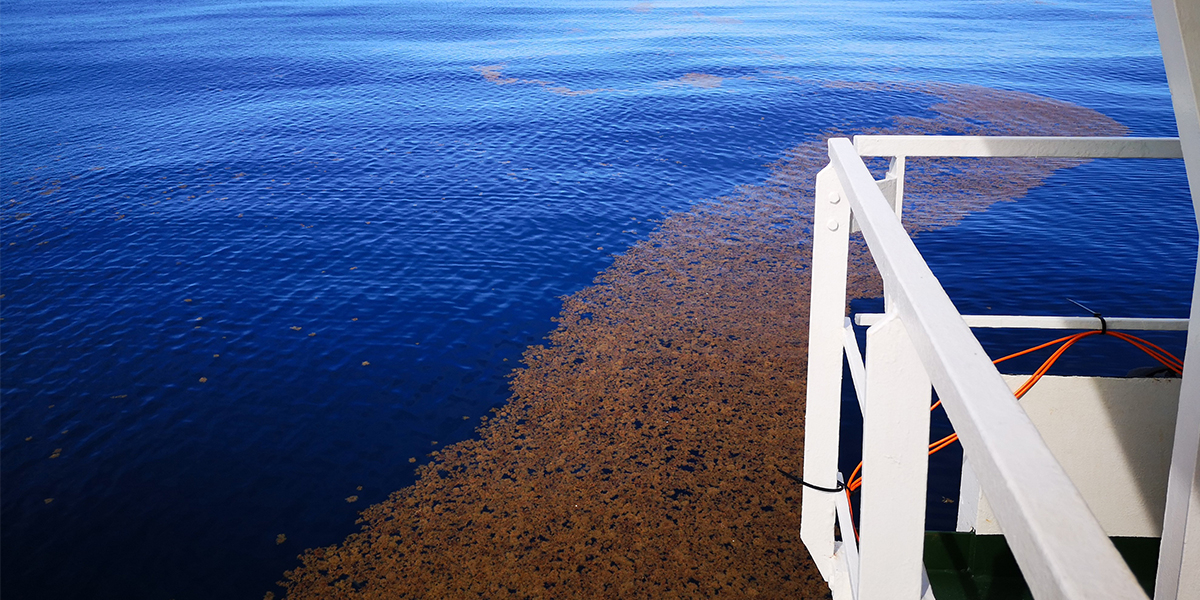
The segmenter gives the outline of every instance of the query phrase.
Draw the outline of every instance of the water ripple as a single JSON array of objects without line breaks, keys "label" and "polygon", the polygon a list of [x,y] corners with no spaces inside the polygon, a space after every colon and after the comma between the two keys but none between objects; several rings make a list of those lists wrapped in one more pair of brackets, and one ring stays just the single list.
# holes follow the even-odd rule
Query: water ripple
[{"label": "water ripple", "polygon": [[[652,231],[661,215],[760,181],[785,150],[826,130],[888,125],[896,115],[927,116],[927,100],[912,94],[829,88],[823,81],[952,81],[1034,92],[1097,108],[1143,135],[1173,135],[1170,105],[1148,10],[1139,4],[999,5],[967,10],[948,0],[915,7],[883,2],[789,8],[763,1],[729,6],[588,1],[555,8],[516,3],[266,2],[163,5],[137,0],[98,3],[54,1],[5,5],[0,217],[0,341],[3,595],[201,598],[260,594],[291,564],[299,548],[332,544],[353,528],[358,509],[409,483],[430,449],[470,437],[479,417],[508,397],[508,375],[524,349],[543,340],[563,296],[583,288],[618,255]],[[1105,257],[1129,265],[1124,274],[1174,295],[1176,283],[1144,281],[1167,257],[1150,252]],[[983,247],[958,240],[942,248],[951,262]],[[1145,313],[1134,295],[1121,293],[1121,306]],[[1181,234],[1163,244],[1181,250],[1193,242]],[[1084,247],[1086,234],[1062,237]]]}]

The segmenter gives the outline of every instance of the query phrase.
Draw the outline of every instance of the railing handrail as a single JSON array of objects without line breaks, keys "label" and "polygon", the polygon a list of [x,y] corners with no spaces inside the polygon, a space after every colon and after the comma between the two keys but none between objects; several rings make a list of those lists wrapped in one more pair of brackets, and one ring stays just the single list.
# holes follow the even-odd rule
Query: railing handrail
[{"label": "railing handrail", "polygon": [[[1105,329],[1119,331],[1187,331],[1191,320],[1185,318],[1149,318],[1105,317],[1103,326],[1097,317],[1059,316],[991,315],[960,315],[970,328],[1039,329],[1101,330]],[[855,325],[870,326],[885,319],[886,313],[856,313],[854,320]]]},{"label": "railing handrail", "polygon": [[[1090,599],[1147,597],[1069,479],[913,244],[849,139],[837,138],[828,141],[831,164],[884,280],[890,313],[898,314],[955,428],[1030,588],[1038,598]],[[922,146],[910,138],[890,148],[879,136],[859,136],[870,152],[910,156]],[[987,141],[974,138],[965,147],[936,150],[964,152],[974,147],[989,151]],[[949,144],[947,137],[940,137],[937,144]]]},{"label": "railing handrail", "polygon": [[1031,136],[979,136],[859,135],[854,137],[854,147],[860,156],[957,157],[1122,158],[1178,159],[1183,157],[1179,138],[1170,138]]}]

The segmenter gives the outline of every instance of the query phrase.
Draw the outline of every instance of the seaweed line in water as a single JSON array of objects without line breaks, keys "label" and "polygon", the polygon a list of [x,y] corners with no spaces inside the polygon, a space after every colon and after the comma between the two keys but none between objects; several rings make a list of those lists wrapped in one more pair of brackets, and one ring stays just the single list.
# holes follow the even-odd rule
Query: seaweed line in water
[{"label": "seaweed line in water", "polygon": [[[787,152],[765,181],[665,218],[659,229],[618,257],[589,287],[566,298],[558,325],[546,344],[528,348],[524,368],[513,372],[511,401],[479,429],[480,436],[435,452],[416,483],[362,512],[362,529],[337,546],[308,550],[282,583],[291,598],[622,597],[663,598],[716,596],[827,597],[828,591],[799,540],[800,488],[780,472],[795,471],[802,459],[812,181],[826,161],[824,138],[849,134],[1123,135],[1126,128],[1093,110],[1024,93],[944,84],[826,83],[881,93],[922,93],[933,98],[933,118],[896,117],[892,127],[826,133]],[[905,224],[913,232],[946,226],[997,201],[1019,198],[1054,171],[1080,161],[1011,159],[908,159]],[[860,237],[851,241],[850,296],[877,297],[882,289]]]}]

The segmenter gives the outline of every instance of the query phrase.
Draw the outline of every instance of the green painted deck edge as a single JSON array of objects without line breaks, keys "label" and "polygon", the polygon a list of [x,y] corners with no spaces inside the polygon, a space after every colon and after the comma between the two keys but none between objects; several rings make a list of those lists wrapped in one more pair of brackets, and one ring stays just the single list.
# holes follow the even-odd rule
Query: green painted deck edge
[{"label": "green painted deck edge", "polygon": [[[954,532],[925,532],[924,559],[935,597],[941,600],[990,600],[1029,599],[1033,598],[1008,547],[1004,536]],[[1112,537],[1112,541],[1148,595],[1152,597],[1159,547],[1159,538]]]}]

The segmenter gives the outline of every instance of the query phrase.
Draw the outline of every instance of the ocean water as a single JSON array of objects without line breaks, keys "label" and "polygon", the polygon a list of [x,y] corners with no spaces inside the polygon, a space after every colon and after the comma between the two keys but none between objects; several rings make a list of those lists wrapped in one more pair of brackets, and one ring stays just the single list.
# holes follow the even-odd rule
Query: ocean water
[{"label": "ocean water", "polygon": [[[760,181],[784,151],[827,130],[886,125],[897,115],[927,115],[929,100],[914,93],[875,94],[823,86],[821,82],[947,82],[1035,93],[1097,109],[1144,137],[1175,134],[1149,1],[983,2],[572,2],[568,3],[296,1],[187,3],[19,1],[7,3],[0,31],[0,454],[0,595],[15,598],[261,598],[304,548],[334,544],[354,530],[357,511],[413,481],[413,470],[430,450],[471,436],[479,419],[508,398],[507,377],[525,348],[551,331],[561,296],[578,290],[666,214]],[[1186,316],[1195,261],[1196,228],[1179,161],[1096,161],[1055,175],[1021,202],[1000,204],[917,241],[963,311],[1072,314],[1069,296],[1111,315]],[[1145,361],[1123,348],[1099,345],[1065,357],[1061,371],[1121,374]],[[1022,348],[1027,336],[989,332],[982,336],[989,349]],[[1154,337],[1180,352],[1182,337]]]}]

